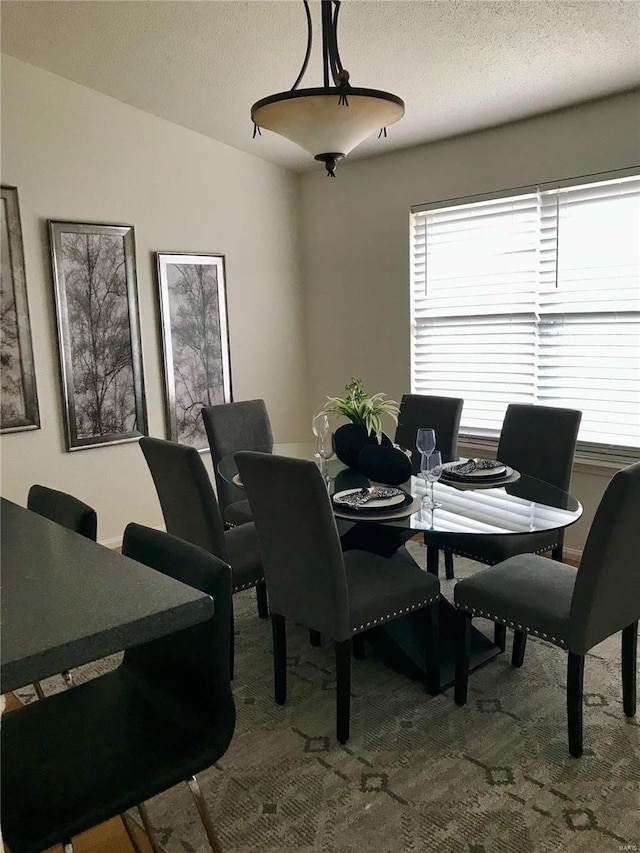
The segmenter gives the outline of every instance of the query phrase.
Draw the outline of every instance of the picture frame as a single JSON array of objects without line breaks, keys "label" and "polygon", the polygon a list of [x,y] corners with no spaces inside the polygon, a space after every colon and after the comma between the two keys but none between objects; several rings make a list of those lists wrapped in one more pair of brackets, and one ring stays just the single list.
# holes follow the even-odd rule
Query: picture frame
[{"label": "picture frame", "polygon": [[49,229],[62,384],[66,447],[70,451],[136,440],[148,433],[136,275],[134,228],[130,225],[121,225],[67,222],[49,220]]},{"label": "picture frame", "polygon": [[204,406],[230,402],[232,398],[231,385],[230,351],[226,299],[225,257],[221,254],[156,252],[156,263],[159,297],[161,334],[163,348],[167,426],[170,440],[196,447],[200,451],[209,451],[209,446],[200,410]]},{"label": "picture frame", "polygon": [[0,361],[1,383],[0,408],[0,432],[4,433],[40,429],[40,423],[26,282],[25,263],[17,187],[2,185],[1,190],[0,227]]}]

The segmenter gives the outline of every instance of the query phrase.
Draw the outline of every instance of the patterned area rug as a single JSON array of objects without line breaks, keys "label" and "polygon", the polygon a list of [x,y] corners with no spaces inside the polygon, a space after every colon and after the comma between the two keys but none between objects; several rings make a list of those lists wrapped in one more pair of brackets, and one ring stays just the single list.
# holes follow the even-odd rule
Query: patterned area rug
[{"label": "patterned area rug", "polygon": [[[506,653],[470,676],[468,705],[461,709],[454,704],[451,690],[431,698],[421,685],[389,670],[368,647],[366,660],[352,663],[352,737],[345,747],[335,741],[335,703],[332,644],[312,648],[305,629],[289,626],[288,703],[280,708],[273,701],[270,621],[258,619],[252,592],[235,596],[237,727],[231,747],[221,762],[198,776],[223,846],[228,853],[308,853],[544,853],[561,850],[589,853],[640,849],[640,717],[629,720],[622,714],[619,634],[598,646],[588,656],[585,674],[584,722],[585,754],[581,760],[571,759],[567,751],[565,705],[565,654],[541,641],[529,639],[523,669],[513,669]],[[175,788],[148,803],[151,818],[167,853],[198,853],[209,850],[186,784]],[[84,680],[114,664],[114,658],[76,671],[77,680]],[[478,563],[457,559],[456,575],[461,578],[479,569]],[[410,542],[411,553],[424,566],[424,547]],[[454,582],[442,581],[443,592],[450,596]],[[477,620],[473,623],[490,633],[491,624]],[[28,702],[29,690],[19,692]],[[47,688],[57,689],[53,678]]]}]

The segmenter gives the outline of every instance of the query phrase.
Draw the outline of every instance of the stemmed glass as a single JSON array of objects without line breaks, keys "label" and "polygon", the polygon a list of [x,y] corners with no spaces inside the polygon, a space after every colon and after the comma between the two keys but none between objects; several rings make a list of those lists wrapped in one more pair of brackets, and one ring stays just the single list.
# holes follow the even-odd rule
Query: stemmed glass
[{"label": "stemmed glass", "polygon": [[416,441],[416,446],[423,456],[428,456],[435,450],[436,444],[436,438],[434,428],[419,428],[417,432]]},{"label": "stemmed glass", "polygon": [[316,437],[316,451],[321,460],[321,473],[328,487],[330,480],[328,473],[328,460],[333,456],[335,451],[334,444],[334,438],[327,413],[319,413],[312,418],[312,429],[313,433]]},{"label": "stemmed glass", "polygon": [[440,451],[434,451],[427,455],[422,456],[420,473],[426,482],[430,484],[430,497],[424,497],[422,503],[422,508],[434,509],[442,505],[435,501],[433,491],[435,482],[439,480],[442,473],[442,460]]}]

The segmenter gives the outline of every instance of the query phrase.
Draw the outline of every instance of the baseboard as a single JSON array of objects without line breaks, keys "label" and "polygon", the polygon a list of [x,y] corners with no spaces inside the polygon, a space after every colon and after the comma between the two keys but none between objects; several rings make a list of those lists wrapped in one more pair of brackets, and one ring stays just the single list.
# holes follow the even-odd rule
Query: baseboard
[{"label": "baseboard", "polygon": [[[117,551],[121,551],[122,543],[122,537],[117,537],[109,539],[103,539],[99,540],[99,544],[100,544],[107,548]],[[159,530],[164,532],[165,530],[164,525],[154,526],[148,525],[152,529]]]}]

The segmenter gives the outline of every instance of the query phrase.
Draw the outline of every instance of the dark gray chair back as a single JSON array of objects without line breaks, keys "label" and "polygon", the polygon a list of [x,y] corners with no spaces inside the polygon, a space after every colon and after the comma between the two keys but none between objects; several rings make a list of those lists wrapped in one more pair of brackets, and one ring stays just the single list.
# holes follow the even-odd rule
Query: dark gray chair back
[{"label": "dark gray chair back", "polygon": [[217,493],[222,515],[229,504],[245,500],[247,496],[241,489],[225,481],[219,474],[217,468],[218,462],[224,457],[238,450],[244,450],[273,445],[273,437],[268,413],[264,401],[260,399],[210,406],[202,408],[202,415],[209,442],[214,468]]},{"label": "dark gray chair back", "polygon": [[547,482],[564,491],[568,491],[570,483],[576,444],[582,414],[579,410],[534,405],[510,404],[506,410],[497,450],[497,459],[522,473]]},{"label": "dark gray chair back", "polygon": [[434,429],[436,436],[436,448],[445,456],[455,456],[457,452],[457,444],[459,427],[464,399],[450,397],[414,394],[404,394],[401,400],[395,439],[396,443],[412,452],[412,466],[414,475],[419,472],[420,454],[416,447],[416,436],[419,428],[429,427]]},{"label": "dark gray chair back", "polygon": [[334,516],[325,484],[315,462],[288,458],[270,454],[245,451],[236,453],[237,466],[248,495],[260,541],[260,548],[269,597],[270,611],[333,637],[350,636],[349,606],[344,562]]},{"label": "dark gray chair back", "polygon": [[67,493],[36,484],[30,488],[27,501],[27,508],[89,539],[96,541],[97,535],[97,515],[93,508]]},{"label": "dark gray chair back", "polygon": [[640,567],[638,563],[638,525],[640,521],[640,461],[616,473],[606,489],[591,526],[576,579],[571,605],[571,617],[572,633],[575,632],[575,650],[585,652],[602,640],[638,620],[640,613]]},{"label": "dark gray chair back", "polygon": [[144,436],[139,443],[149,467],[156,489],[162,510],[167,532],[200,547],[226,561],[228,556],[225,542],[223,521],[210,478],[198,451],[194,448],[163,440]]}]

